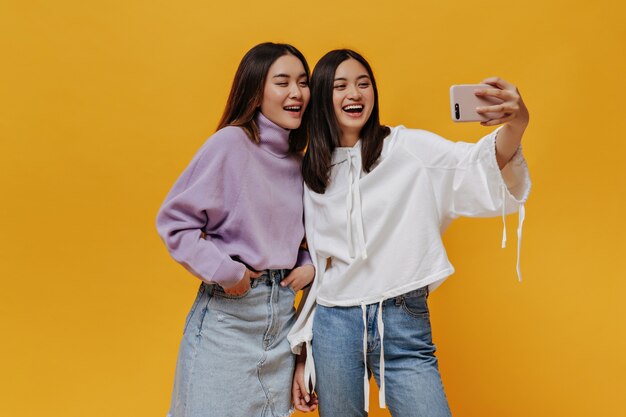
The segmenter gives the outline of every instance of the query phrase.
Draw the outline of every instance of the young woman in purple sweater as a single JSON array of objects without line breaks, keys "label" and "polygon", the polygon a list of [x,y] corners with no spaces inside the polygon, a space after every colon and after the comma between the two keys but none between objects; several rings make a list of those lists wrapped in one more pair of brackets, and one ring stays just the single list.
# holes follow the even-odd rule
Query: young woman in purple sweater
[{"label": "young woman in purple sweater", "polygon": [[157,215],[157,229],[172,257],[203,282],[186,321],[177,364],[171,408],[168,417],[283,417],[293,412],[290,389],[294,366],[294,360],[286,337],[294,321],[294,295],[313,280],[314,270],[308,253],[301,245],[304,238],[302,197],[301,156],[306,144],[305,129],[301,124],[309,98],[309,68],[303,55],[292,45],[265,43],[254,47],[244,56],[238,68],[218,131],[207,140],[171,189]]}]

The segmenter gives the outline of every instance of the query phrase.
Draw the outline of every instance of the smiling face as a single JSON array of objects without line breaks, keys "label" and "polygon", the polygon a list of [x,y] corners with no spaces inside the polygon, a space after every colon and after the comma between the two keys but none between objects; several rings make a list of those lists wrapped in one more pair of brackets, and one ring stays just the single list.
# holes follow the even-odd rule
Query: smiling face
[{"label": "smiling face", "polygon": [[277,125],[285,129],[296,129],[300,126],[303,115],[310,98],[308,79],[305,69],[301,61],[292,54],[280,56],[269,68],[264,86],[263,97],[260,109],[262,114]]},{"label": "smiling face", "polygon": [[333,106],[337,122],[342,134],[342,142],[353,143],[358,139],[361,130],[368,120],[372,112],[375,102],[375,95],[371,80],[367,70],[361,63],[354,59],[350,58],[342,62],[336,69],[333,85]]}]

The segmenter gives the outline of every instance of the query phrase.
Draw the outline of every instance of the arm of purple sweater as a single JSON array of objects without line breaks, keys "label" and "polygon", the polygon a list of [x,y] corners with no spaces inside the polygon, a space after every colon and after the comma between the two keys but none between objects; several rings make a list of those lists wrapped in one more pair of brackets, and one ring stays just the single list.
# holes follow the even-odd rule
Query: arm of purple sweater
[{"label": "arm of purple sweater", "polygon": [[244,265],[231,259],[229,255],[221,251],[213,241],[220,235],[207,235],[203,233],[207,225],[220,223],[228,214],[229,209],[233,209],[232,202],[236,200],[240,191],[240,182],[236,180],[237,175],[233,172],[239,167],[245,167],[246,152],[237,152],[233,143],[226,138],[214,137],[206,142],[174,185],[160,209],[157,216],[157,230],[172,257],[193,274],[204,281],[217,283],[225,287],[232,287],[243,277],[245,270]]},{"label": "arm of purple sweater", "polygon": [[298,253],[298,257],[296,262],[295,267],[299,267],[302,266],[309,264],[313,264],[309,253],[307,248],[303,246],[301,246]]}]

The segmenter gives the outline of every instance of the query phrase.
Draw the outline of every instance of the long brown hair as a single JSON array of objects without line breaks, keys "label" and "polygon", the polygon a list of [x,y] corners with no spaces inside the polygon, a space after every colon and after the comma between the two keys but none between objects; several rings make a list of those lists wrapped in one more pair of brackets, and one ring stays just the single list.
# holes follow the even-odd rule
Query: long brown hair
[{"label": "long brown hair", "polygon": [[318,193],[324,193],[329,181],[332,155],[335,148],[339,146],[341,133],[333,106],[333,88],[336,69],[343,62],[349,59],[355,59],[365,67],[371,80],[374,93],[374,105],[370,116],[360,133],[361,143],[362,166],[367,173],[378,159],[381,153],[383,145],[383,140],[390,132],[389,127],[380,125],[377,86],[371,67],[365,59],[355,51],[347,49],[331,50],[319,60],[314,69],[310,83],[311,99],[308,108],[307,127],[309,139],[309,145],[304,157],[302,165],[302,170],[304,181],[310,189]]},{"label": "long brown hair", "polygon": [[[280,44],[267,42],[257,45],[248,51],[242,59],[236,72],[224,112],[217,128],[218,130],[228,126],[237,126],[242,128],[253,142],[260,143],[259,130],[255,120],[263,99],[263,94],[266,78],[270,67],[280,57],[286,55],[293,55],[301,61],[304,67],[308,81],[310,74],[308,63],[300,51],[291,45],[287,44]],[[303,151],[306,145],[306,109],[300,127],[291,131],[289,137],[289,153],[299,153]]]}]

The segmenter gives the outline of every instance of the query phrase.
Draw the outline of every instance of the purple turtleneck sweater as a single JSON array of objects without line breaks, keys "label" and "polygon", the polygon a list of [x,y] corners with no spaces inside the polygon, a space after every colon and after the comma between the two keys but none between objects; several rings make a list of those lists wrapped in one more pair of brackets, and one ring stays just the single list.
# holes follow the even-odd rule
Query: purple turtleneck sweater
[{"label": "purple turtleneck sweater", "polygon": [[303,183],[300,170],[301,157],[288,154],[288,131],[276,125],[259,112],[256,119],[260,135],[260,144],[254,144],[240,127],[226,127],[218,131],[208,139],[176,182],[164,202],[157,215],[157,229],[172,257],[201,280],[229,287],[234,285],[244,276],[245,264],[258,271],[266,269],[288,269],[311,262],[308,252],[300,247],[304,236],[302,195]]}]

